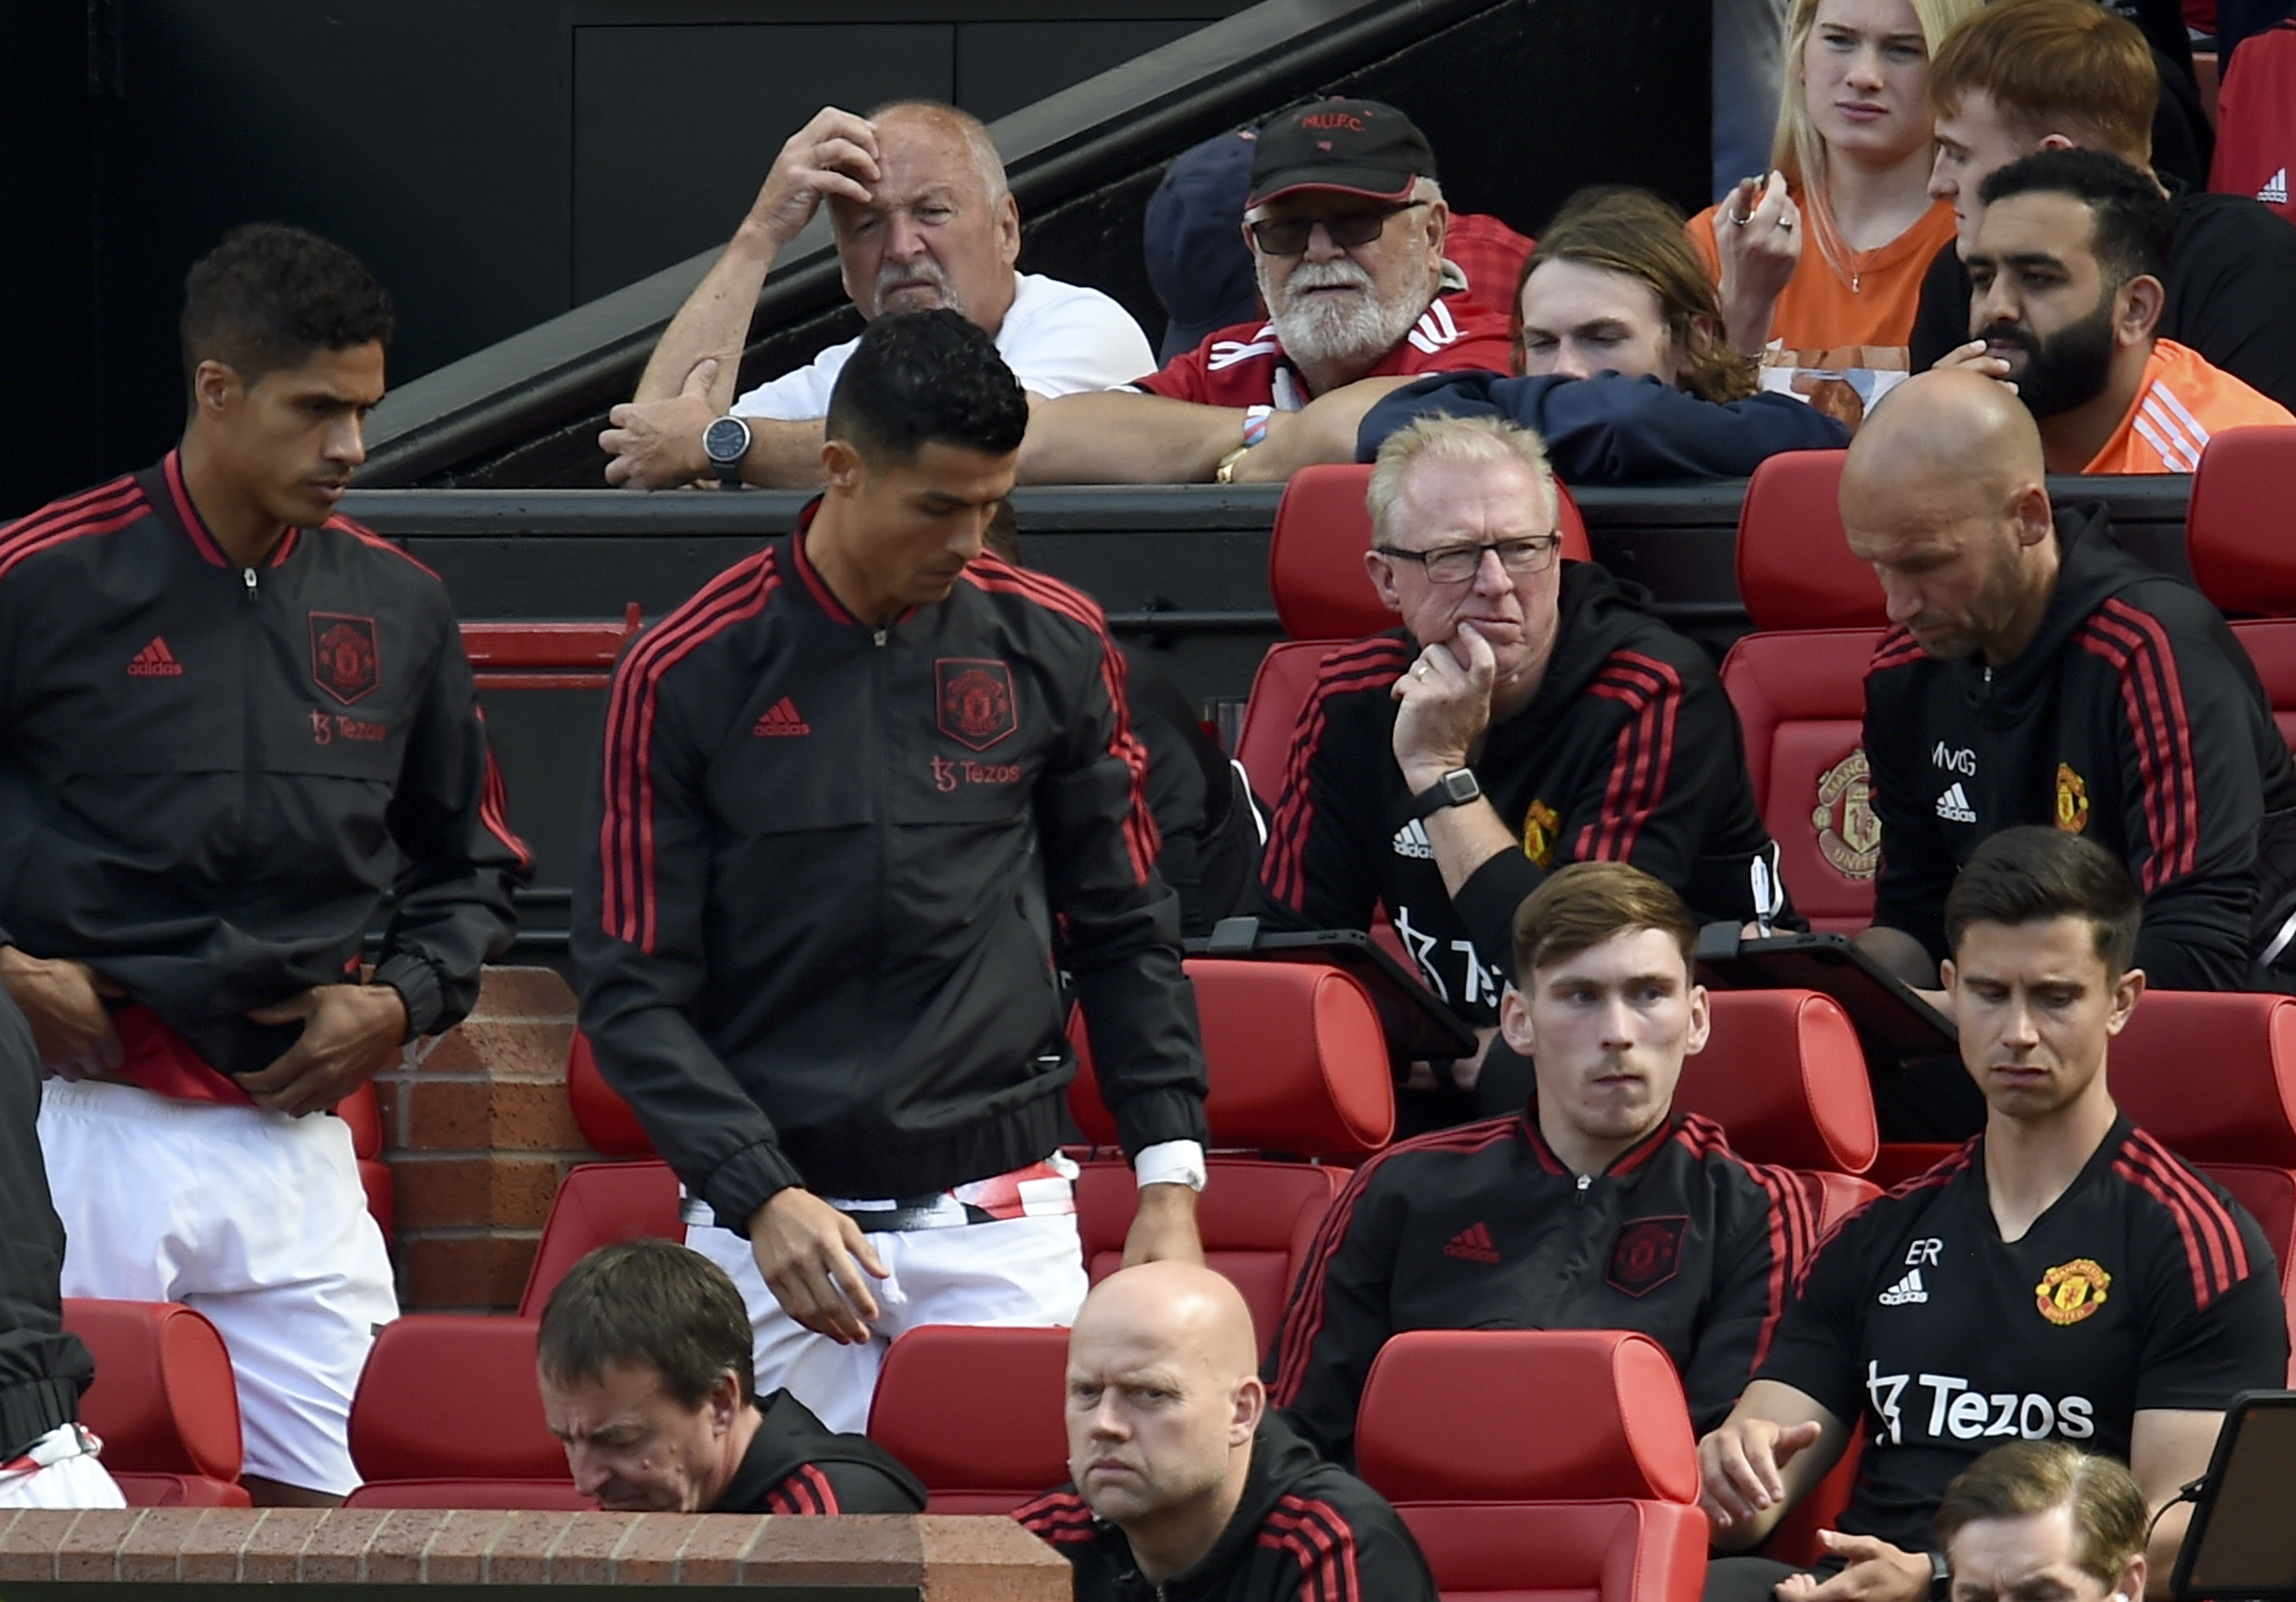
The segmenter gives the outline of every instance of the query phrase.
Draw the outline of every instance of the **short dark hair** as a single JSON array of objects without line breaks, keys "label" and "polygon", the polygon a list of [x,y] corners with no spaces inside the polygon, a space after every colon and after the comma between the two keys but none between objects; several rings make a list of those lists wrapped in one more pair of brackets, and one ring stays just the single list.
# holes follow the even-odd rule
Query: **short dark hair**
[{"label": "short dark hair", "polygon": [[952,310],[938,309],[876,318],[869,323],[833,388],[826,422],[827,437],[845,441],[871,463],[908,462],[928,441],[999,457],[1019,450],[1027,425],[1028,407],[1021,388],[987,333]]},{"label": "short dark hair", "polygon": [[1680,950],[1687,971],[1694,965],[1698,923],[1678,892],[1645,871],[1615,861],[1570,863],[1548,876],[1517,908],[1512,928],[1516,984],[1527,989],[1536,969],[1596,946],[1620,934],[1651,928],[1671,936]]},{"label": "short dark hair", "polygon": [[2114,979],[2131,965],[2143,911],[2143,899],[2122,863],[2091,840],[2051,827],[2034,825],[2002,829],[1981,843],[1953,882],[1943,902],[1943,925],[1949,949],[1957,953],[1966,930],[1979,921],[2015,927],[2067,917],[2086,918],[2092,925],[2096,953]]},{"label": "short dark hair", "polygon": [[2110,288],[2116,288],[2141,274],[2165,279],[2176,224],[2172,209],[2155,180],[2120,157],[2101,151],[2074,148],[2042,151],[2008,164],[1985,178],[1979,188],[1980,199],[1988,206],[2009,197],[2031,193],[2063,194],[2083,202],[2095,224],[2093,250]]},{"label": "short dark hair", "polygon": [[2020,1518],[2065,1506],[2070,1514],[2076,1567],[2110,1587],[2131,1559],[2146,1548],[2147,1501],[2128,1470],[2111,1458],[2085,1453],[2059,1440],[2020,1440],[1988,1450],[1950,1483],[1934,1514],[1934,1526],[1941,1551],[1964,1526],[1981,1520]]},{"label": "short dark hair", "polygon": [[354,254],[300,228],[267,222],[237,228],[189,270],[179,329],[186,383],[203,360],[220,360],[251,386],[268,371],[299,365],[316,352],[389,343],[395,324],[391,298]]},{"label": "short dark hair", "polygon": [[642,1363],[656,1369],[669,1393],[687,1408],[700,1408],[729,1371],[736,1377],[744,1405],[756,1402],[751,1326],[741,1294],[723,1269],[675,1241],[648,1237],[611,1244],[587,1254],[554,1289],[539,1322],[536,1359],[543,1372],[557,1384],[594,1381],[613,1366]]}]

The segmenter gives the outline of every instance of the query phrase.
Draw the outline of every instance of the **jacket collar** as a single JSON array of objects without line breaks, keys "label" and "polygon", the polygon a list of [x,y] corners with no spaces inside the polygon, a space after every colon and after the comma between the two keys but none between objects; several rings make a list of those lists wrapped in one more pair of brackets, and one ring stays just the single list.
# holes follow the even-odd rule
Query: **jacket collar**
[{"label": "jacket collar", "polygon": [[[160,520],[185,538],[205,562],[227,570],[235,566],[202,520],[189,493],[183,472],[179,450],[171,450],[152,468],[137,475],[138,482]],[[301,530],[288,525],[264,565],[275,569],[283,565],[299,540]]]},{"label": "jacket collar", "polygon": [[[1649,1134],[1613,1159],[1595,1178],[1622,1178],[1642,1168],[1682,1126],[1684,1114],[1672,1109]],[[1567,1176],[1571,1172],[1547,1143],[1538,1123],[1536,1096],[1520,1116],[1520,1133],[1543,1169],[1551,1175]]]},{"label": "jacket collar", "polygon": [[[807,536],[826,497],[817,494],[801,510],[794,531],[789,536],[792,562],[805,591],[831,622],[849,627],[872,628],[853,615],[836,596],[806,550]],[[903,611],[889,626],[895,626],[914,616],[918,609],[913,606]]]}]

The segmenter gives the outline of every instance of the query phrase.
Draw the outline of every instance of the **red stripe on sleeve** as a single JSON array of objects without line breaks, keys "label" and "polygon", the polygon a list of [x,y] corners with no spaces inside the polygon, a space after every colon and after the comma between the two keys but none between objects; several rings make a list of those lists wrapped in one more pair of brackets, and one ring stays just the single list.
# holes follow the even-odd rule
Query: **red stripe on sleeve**
[{"label": "red stripe on sleeve", "polygon": [[1671,664],[1638,653],[1615,652],[1588,689],[1589,694],[1620,702],[1630,709],[1631,716],[1619,734],[1601,818],[1581,830],[1576,854],[1582,860],[1628,861],[1645,826],[1663,800],[1671,771],[1676,726],[1683,693],[1681,675]]},{"label": "red stripe on sleeve", "polygon": [[778,586],[774,547],[729,569],[632,648],[615,671],[610,696],[603,746],[603,807],[600,836],[602,924],[614,938],[652,952],[657,928],[654,868],[652,738],[660,682],[669,670],[726,627],[761,612]]},{"label": "red stripe on sleeve", "polygon": [[2202,1308],[2248,1277],[2253,1269],[2236,1221],[2203,1182],[2153,1138],[2140,1131],[2133,1132],[2114,1162],[2114,1173],[2159,1202],[2170,1214],[2184,1242],[2197,1306]]},{"label": "red stripe on sleeve", "polygon": [[1282,1497],[1269,1515],[1257,1544],[1289,1551],[1299,1562],[1302,1571],[1302,1596],[1313,1602],[1359,1602],[1361,1595],[1355,1538],[1351,1527],[1330,1503],[1292,1495]]},{"label": "red stripe on sleeve", "polygon": [[117,531],[142,516],[148,506],[140,486],[131,478],[118,479],[75,495],[35,512],[0,530],[0,578],[25,559],[41,551],[76,538]]},{"label": "red stripe on sleeve", "polygon": [[2109,601],[2077,636],[2083,648],[2113,666],[2121,681],[2122,704],[2139,759],[2143,806],[2151,850],[2139,874],[2141,887],[2149,896],[2175,877],[2191,873],[2197,864],[2199,829],[2197,766],[2181,687],[2166,632],[2156,618],[2117,601]]},{"label": "red stripe on sleeve", "polygon": [[1282,794],[1277,799],[1263,867],[1263,884],[1274,898],[1296,909],[1303,907],[1306,891],[1304,855],[1314,820],[1314,804],[1309,774],[1326,733],[1330,705],[1336,697],[1390,686],[1402,671],[1411,653],[1404,641],[1382,635],[1334,649],[1324,660],[1295,722],[1291,754],[1287,763]]}]

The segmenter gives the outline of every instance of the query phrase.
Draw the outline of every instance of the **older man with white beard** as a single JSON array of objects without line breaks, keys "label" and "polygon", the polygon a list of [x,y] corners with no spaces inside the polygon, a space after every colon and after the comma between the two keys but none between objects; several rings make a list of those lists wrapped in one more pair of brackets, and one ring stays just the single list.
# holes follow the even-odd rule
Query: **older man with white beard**
[{"label": "older man with white beard", "polygon": [[1227,482],[1247,449],[1264,439],[1276,414],[1298,412],[1314,398],[1364,379],[1392,386],[1427,373],[1471,369],[1508,372],[1511,332],[1504,318],[1464,298],[1465,280],[1443,255],[1450,215],[1436,181],[1435,157],[1423,134],[1400,110],[1375,101],[1334,98],[1296,106],[1260,126],[1243,226],[1268,319],[1223,328],[1158,371],[1106,393],[1072,395],[1034,408],[1020,461],[1020,479],[1034,482]]},{"label": "older man with white beard", "polygon": [[1120,384],[1154,360],[1138,323],[1101,291],[1014,270],[1020,242],[1020,217],[988,130],[973,115],[936,101],[889,104],[865,118],[827,107],[787,141],[731,243],[664,332],[631,402],[614,407],[599,443],[608,454],[607,481],[635,489],[667,488],[703,479],[790,487],[819,486],[824,419],[833,385],[859,340],[830,346],[806,365],[735,397],[738,369],[760,288],[778,255],[827,203],[847,294],[863,317],[948,308],[989,333],[1033,405],[1041,399]]}]

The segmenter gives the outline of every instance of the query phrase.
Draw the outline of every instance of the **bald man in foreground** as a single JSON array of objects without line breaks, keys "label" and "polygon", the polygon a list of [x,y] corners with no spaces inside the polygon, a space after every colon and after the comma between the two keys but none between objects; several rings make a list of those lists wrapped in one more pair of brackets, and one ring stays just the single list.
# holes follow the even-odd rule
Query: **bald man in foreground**
[{"label": "bald man in foreground", "polygon": [[1221,1276],[1199,1266],[1164,1261],[1120,1271],[1089,1294],[1072,1329],[1066,1374],[1066,1416],[1072,1484],[1022,1506],[1013,1517],[1071,1560],[1077,1602],[1139,1602],[1167,1596],[1210,1602],[1433,1602],[1438,1594],[1422,1556],[1395,1510],[1353,1475],[1325,1461],[1267,1409],[1250,1314],[1239,1292]]},{"label": "bald man in foreground", "polygon": [[2124,861],[2145,899],[2134,964],[2166,989],[2284,988],[2296,958],[2296,775],[2251,663],[2214,607],[2196,591],[2123,553],[2095,505],[2052,514],[2036,425],[2007,389],[1970,372],[1936,371],[1909,379],[1874,412],[1850,448],[1839,498],[1851,551],[1880,576],[1891,625],[1867,669],[1863,739],[1882,833],[1874,923],[1858,941],[1912,985],[1934,990],[1945,948],[1941,914],[1946,890],[1981,840],[2013,824],[2047,824],[2088,837]]}]

